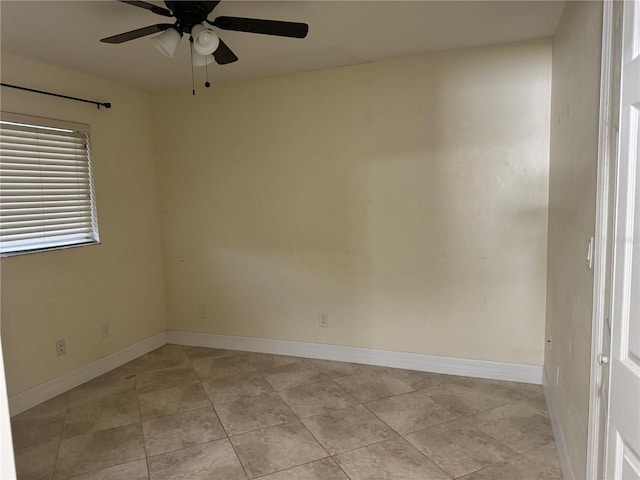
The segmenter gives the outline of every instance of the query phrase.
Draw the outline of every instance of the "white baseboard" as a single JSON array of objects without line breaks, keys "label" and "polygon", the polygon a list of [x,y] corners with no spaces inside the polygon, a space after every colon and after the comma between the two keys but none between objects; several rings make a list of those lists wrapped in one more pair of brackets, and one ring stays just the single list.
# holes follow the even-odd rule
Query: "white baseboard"
[{"label": "white baseboard", "polygon": [[65,392],[81,384],[99,376],[136,358],[166,344],[168,339],[165,331],[159,333],[88,364],[82,367],[27,390],[9,397],[9,409],[12,416],[20,413],[41,403]]},{"label": "white baseboard", "polygon": [[539,384],[542,380],[542,366],[465,359],[335,345],[249,337],[231,336],[169,330],[155,335],[47,382],[9,397],[9,409],[12,416],[20,413],[168,343],[185,345],[286,355],[392,367],[447,374]]},{"label": "white baseboard", "polygon": [[563,479],[566,480],[575,480],[566,442],[564,436],[557,414],[557,409],[553,402],[547,375],[545,370],[543,368],[543,380],[542,384],[547,408],[551,424],[554,437]]},{"label": "white baseboard", "polygon": [[401,352],[335,345],[239,336],[232,336],[167,330],[167,342],[173,344],[286,355],[374,365],[456,375],[539,384],[542,382],[542,366],[475,360]]}]

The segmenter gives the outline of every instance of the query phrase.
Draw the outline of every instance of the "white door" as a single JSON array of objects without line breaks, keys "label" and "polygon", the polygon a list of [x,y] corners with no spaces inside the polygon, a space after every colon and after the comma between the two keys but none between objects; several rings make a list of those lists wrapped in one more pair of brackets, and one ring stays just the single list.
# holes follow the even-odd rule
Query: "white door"
[{"label": "white door", "polygon": [[7,394],[5,383],[5,379],[1,340],[0,337],[0,479],[5,479],[12,480],[16,478],[11,430]]},{"label": "white door", "polygon": [[640,479],[640,162],[639,158],[640,148],[640,4],[636,1],[624,2],[623,24],[622,77],[621,95],[619,153],[617,168],[616,207],[613,246],[613,276],[611,313],[612,337],[610,367],[609,418],[607,438],[606,479],[625,480]]}]

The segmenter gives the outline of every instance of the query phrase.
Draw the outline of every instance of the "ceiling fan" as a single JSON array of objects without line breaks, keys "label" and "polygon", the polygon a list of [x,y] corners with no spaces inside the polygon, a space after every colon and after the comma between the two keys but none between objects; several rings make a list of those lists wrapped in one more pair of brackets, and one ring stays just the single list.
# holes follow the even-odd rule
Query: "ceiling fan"
[{"label": "ceiling fan", "polygon": [[195,66],[206,65],[214,60],[219,64],[227,64],[237,61],[238,57],[233,52],[214,31],[208,28],[205,23],[220,29],[304,39],[308,32],[308,25],[304,23],[224,16],[217,17],[212,22],[207,18],[221,1],[165,1],[166,8],[142,1],[129,1],[119,0],[123,3],[146,9],[161,16],[176,18],[175,23],[161,23],[138,29],[101,39],[103,43],[118,44],[157,33],[163,32],[153,39],[156,46],[165,56],[172,57],[183,34],[189,35],[192,46],[192,61]]}]

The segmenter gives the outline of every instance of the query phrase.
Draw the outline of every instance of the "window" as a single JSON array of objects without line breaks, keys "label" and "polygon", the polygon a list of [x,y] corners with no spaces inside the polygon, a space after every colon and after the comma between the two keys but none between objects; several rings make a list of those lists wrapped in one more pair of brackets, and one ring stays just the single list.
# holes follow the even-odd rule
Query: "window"
[{"label": "window", "polygon": [[89,127],[85,125],[13,114],[2,112],[0,119],[0,254],[5,255],[87,244],[99,243],[94,193],[93,189],[89,142]]}]

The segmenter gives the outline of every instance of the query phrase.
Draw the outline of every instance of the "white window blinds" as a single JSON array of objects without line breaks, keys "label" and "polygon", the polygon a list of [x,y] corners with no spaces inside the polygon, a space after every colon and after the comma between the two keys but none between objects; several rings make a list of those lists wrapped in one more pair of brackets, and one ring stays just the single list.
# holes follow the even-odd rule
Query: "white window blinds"
[{"label": "white window blinds", "polygon": [[89,144],[89,126],[3,113],[0,122],[0,255],[99,242],[92,178]]}]

